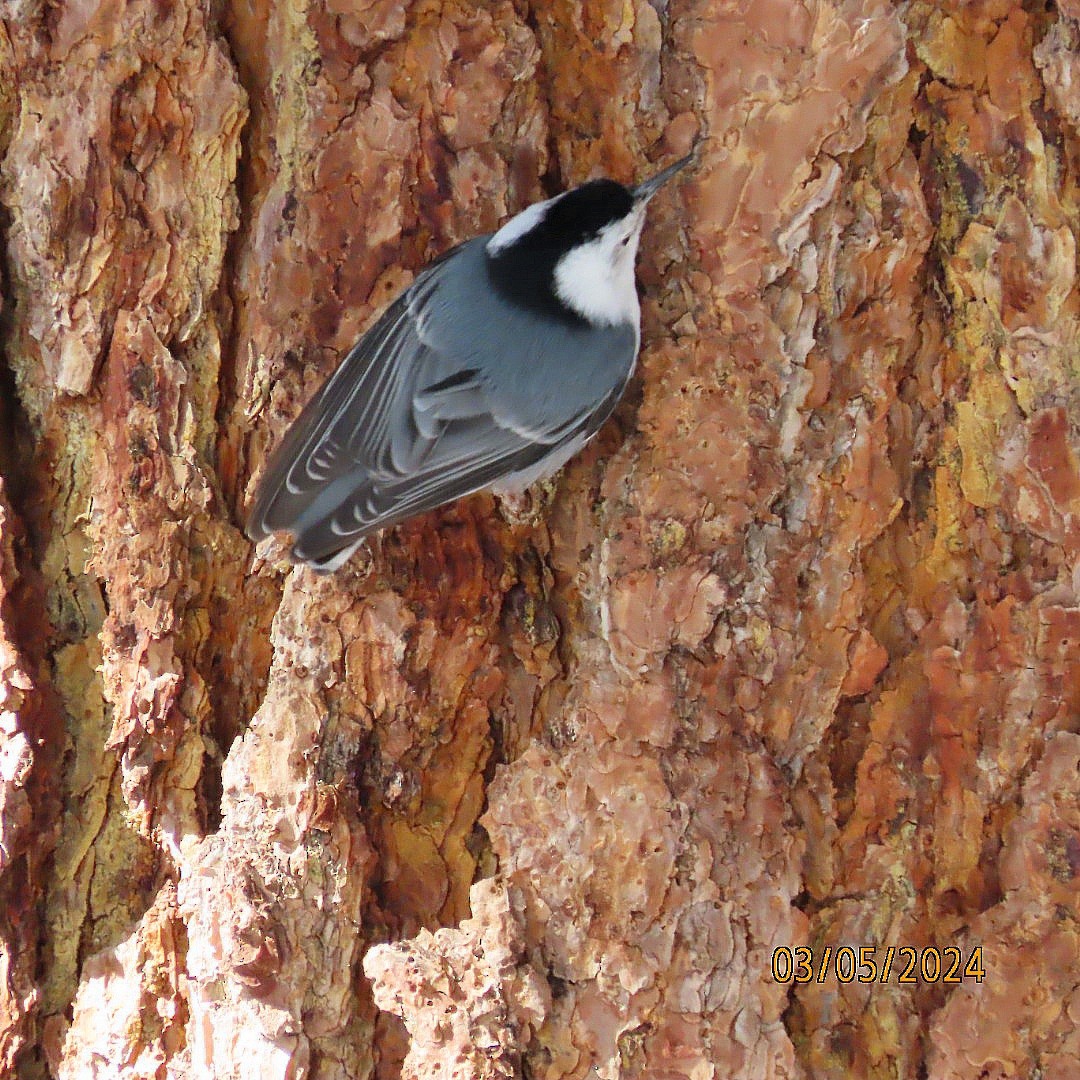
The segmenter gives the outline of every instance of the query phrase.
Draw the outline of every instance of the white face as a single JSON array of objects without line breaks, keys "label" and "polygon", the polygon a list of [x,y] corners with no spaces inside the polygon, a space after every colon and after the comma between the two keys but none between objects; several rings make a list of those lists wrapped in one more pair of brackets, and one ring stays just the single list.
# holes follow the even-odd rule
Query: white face
[{"label": "white face", "polygon": [[592,323],[606,325],[632,323],[636,329],[640,320],[640,310],[635,283],[634,269],[638,244],[645,217],[646,207],[641,203],[624,219],[612,223],[600,231],[596,238],[565,255],[555,267],[555,292],[565,304]]}]

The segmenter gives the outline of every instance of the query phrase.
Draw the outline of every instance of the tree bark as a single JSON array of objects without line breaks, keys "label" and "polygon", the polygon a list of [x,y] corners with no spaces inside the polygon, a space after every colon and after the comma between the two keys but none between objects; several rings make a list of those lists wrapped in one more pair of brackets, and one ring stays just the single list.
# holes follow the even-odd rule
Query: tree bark
[{"label": "tree bark", "polygon": [[[1076,283],[1080,150],[1080,2],[604,2],[240,3],[0,0],[0,1075],[24,1078],[756,1077],[1072,1077],[1080,1074],[1080,296]],[[267,452],[360,333],[424,263],[531,202],[600,173],[631,183],[699,140],[695,168],[653,202],[640,258],[644,345],[636,378],[616,417],[522,516],[481,494],[386,532],[333,577],[293,568],[243,538],[243,513]]]}]

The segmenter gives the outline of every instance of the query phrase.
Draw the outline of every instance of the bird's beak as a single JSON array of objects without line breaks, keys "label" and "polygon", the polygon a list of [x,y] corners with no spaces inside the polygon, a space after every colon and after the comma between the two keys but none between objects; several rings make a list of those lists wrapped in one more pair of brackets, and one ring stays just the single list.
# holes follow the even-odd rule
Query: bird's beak
[{"label": "bird's beak", "polygon": [[690,153],[647,180],[643,181],[631,189],[631,194],[635,202],[646,202],[670,179],[678,172],[692,161],[694,157],[694,150]]}]

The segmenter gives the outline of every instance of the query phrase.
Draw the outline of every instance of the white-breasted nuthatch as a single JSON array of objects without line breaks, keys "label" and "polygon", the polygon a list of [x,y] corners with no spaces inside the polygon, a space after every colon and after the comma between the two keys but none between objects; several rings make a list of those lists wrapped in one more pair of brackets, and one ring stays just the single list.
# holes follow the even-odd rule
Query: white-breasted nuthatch
[{"label": "white-breasted nuthatch", "polygon": [[692,159],[692,153],[633,188],[601,178],[525,209],[494,233],[465,241],[424,269],[368,330],[296,419],[260,478],[246,532],[255,542],[278,530],[292,533],[291,558],[324,571],[338,569],[370,533],[486,487],[515,492],[556,471],[592,437],[612,412],[633,373],[640,342],[640,310],[633,267],[648,202],[661,186]]}]

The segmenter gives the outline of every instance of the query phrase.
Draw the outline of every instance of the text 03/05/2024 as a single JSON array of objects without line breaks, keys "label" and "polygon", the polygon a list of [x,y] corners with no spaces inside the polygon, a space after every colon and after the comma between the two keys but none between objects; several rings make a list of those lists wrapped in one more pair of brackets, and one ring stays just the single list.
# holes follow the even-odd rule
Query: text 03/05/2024
[{"label": "text 03/05/2024", "polygon": [[771,977],[778,983],[825,983],[831,974],[841,983],[884,983],[894,980],[901,985],[919,982],[957,984],[967,980],[981,983],[985,976],[982,946],[975,946],[966,951],[958,946],[917,948],[906,946],[823,946],[816,950],[809,946],[781,947],[772,950]]}]

